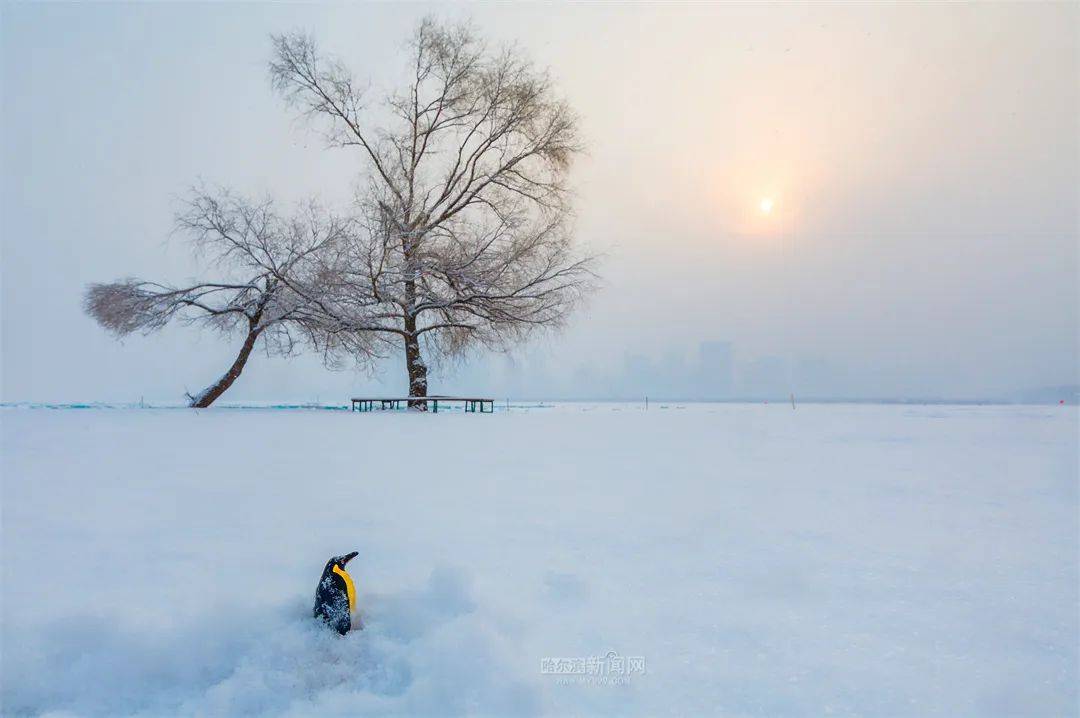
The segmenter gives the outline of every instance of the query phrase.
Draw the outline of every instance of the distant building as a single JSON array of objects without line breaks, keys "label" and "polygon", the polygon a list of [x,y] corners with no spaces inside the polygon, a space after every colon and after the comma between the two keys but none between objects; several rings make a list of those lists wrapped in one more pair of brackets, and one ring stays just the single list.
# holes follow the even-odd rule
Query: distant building
[{"label": "distant building", "polygon": [[792,389],[796,395],[805,398],[812,398],[833,397],[844,393],[844,383],[843,378],[838,368],[822,358],[812,357],[803,357],[796,361],[793,372],[793,385]]},{"label": "distant building", "polygon": [[740,395],[752,398],[782,398],[787,396],[789,387],[788,364],[784,358],[773,356],[766,356],[754,360],[741,366],[739,386]]},{"label": "distant building", "polygon": [[713,398],[730,398],[734,392],[734,351],[731,342],[721,341],[702,342],[699,346],[699,363],[697,372],[699,377],[698,398],[708,399]]}]

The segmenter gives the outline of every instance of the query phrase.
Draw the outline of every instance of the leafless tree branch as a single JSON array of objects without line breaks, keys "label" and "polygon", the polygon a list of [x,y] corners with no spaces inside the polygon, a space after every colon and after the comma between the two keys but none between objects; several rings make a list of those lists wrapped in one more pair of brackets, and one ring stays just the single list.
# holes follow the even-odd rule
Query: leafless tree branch
[{"label": "leafless tree branch", "polygon": [[289,103],[321,128],[332,146],[357,149],[368,184],[357,198],[357,215],[330,247],[313,253],[318,269],[303,275],[316,283],[294,290],[311,299],[313,331],[334,338],[331,353],[352,351],[355,337],[368,332],[382,337],[359,343],[365,349],[377,344],[404,349],[412,396],[426,395],[427,367],[422,355],[449,356],[474,346],[505,347],[541,328],[559,326],[594,285],[596,259],[578,252],[572,238],[568,170],[581,149],[576,115],[556,94],[548,74],[538,70],[515,48],[491,50],[468,24],[444,25],[429,18],[419,23],[409,44],[409,82],[377,103],[386,112],[381,115],[369,105],[367,93],[340,61],[321,53],[312,37],[297,33],[274,36],[270,74],[275,87]]}]

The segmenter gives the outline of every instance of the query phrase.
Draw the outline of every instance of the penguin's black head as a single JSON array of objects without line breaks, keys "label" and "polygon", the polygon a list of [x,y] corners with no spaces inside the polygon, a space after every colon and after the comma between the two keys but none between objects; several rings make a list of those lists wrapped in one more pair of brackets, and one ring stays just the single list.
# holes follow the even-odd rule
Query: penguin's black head
[{"label": "penguin's black head", "polygon": [[347,563],[358,555],[358,551],[355,551],[344,555],[333,557],[328,561],[327,568],[328,569],[335,565],[343,570]]}]

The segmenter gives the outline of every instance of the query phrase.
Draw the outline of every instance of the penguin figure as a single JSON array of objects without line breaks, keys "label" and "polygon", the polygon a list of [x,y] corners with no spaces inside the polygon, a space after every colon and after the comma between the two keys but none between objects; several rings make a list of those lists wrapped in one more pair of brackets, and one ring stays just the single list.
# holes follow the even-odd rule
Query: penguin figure
[{"label": "penguin figure", "polygon": [[354,551],[348,554],[331,558],[326,565],[316,589],[313,616],[322,620],[341,635],[345,635],[352,627],[351,615],[356,609],[356,595],[354,583],[349,575],[345,570],[345,566],[349,561],[357,556],[358,552]]}]

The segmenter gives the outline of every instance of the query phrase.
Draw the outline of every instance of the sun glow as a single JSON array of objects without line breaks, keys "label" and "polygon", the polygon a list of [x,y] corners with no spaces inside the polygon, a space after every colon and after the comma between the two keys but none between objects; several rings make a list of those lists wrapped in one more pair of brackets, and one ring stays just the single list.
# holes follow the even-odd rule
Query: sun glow
[{"label": "sun glow", "polygon": [[774,202],[772,198],[765,197],[761,199],[759,205],[760,211],[764,214],[770,214],[774,206]]}]

